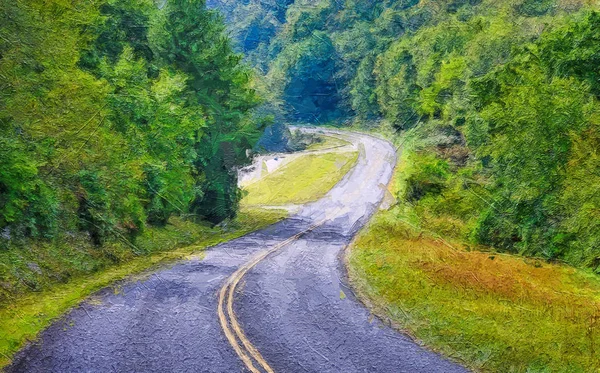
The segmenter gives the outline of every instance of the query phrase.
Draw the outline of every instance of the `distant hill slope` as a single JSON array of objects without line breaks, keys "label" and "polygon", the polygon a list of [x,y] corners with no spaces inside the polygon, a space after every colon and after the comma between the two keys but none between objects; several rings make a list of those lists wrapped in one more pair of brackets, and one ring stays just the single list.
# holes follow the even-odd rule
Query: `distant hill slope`
[{"label": "distant hill slope", "polygon": [[600,163],[596,156],[598,145],[599,86],[600,23],[595,0],[411,0],[387,0],[375,2],[364,0],[300,0],[282,3],[251,0],[244,2],[219,2],[232,31],[248,61],[264,74],[257,86],[269,103],[262,109],[288,121],[322,123],[358,121],[376,129],[382,123],[399,132],[410,130],[417,139],[411,166],[406,173],[407,190],[400,198],[410,202],[431,229],[478,244],[493,246],[499,249],[600,269],[600,201],[594,185],[600,185],[595,175]]}]

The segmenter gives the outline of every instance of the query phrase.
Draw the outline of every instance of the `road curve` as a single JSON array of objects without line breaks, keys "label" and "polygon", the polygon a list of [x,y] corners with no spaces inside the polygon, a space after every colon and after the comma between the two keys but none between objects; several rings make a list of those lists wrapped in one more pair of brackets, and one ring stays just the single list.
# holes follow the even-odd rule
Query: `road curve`
[{"label": "road curve", "polygon": [[[326,130],[353,143],[360,150],[357,165],[321,200],[306,205],[294,216],[270,227],[209,249],[203,260],[189,260],[159,271],[139,281],[124,284],[117,294],[109,288],[94,296],[97,301],[84,303],[43,332],[39,341],[23,349],[8,368],[7,372],[242,372],[249,371],[232,346],[219,318],[219,297],[232,293],[232,301],[228,306],[244,336],[270,368],[255,364],[258,371],[290,372],[467,372],[463,368],[425,349],[370,316],[369,311],[356,300],[345,284],[344,270],[339,258],[343,249],[376,209],[383,196],[395,163],[395,151],[388,142],[361,134]],[[237,279],[236,287],[228,287],[233,276]],[[242,276],[235,275],[246,266]]]}]

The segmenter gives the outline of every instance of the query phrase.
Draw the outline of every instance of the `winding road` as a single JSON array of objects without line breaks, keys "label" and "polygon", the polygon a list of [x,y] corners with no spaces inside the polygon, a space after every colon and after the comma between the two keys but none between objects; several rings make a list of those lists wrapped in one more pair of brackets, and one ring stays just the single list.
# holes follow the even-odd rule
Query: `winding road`
[{"label": "winding road", "polygon": [[392,174],[396,156],[394,148],[388,142],[363,134],[325,130],[328,134],[350,141],[359,151],[358,163],[323,199],[304,206],[292,217],[265,229],[211,248],[203,259],[185,261],[154,273],[139,281],[124,284],[118,294],[109,288],[94,296],[99,301],[85,302],[43,332],[39,341],[30,345],[18,354],[7,372],[344,372],[467,372],[463,368],[416,344],[412,340],[380,322],[355,298],[345,282],[345,272],[340,258],[345,247],[378,207]]}]

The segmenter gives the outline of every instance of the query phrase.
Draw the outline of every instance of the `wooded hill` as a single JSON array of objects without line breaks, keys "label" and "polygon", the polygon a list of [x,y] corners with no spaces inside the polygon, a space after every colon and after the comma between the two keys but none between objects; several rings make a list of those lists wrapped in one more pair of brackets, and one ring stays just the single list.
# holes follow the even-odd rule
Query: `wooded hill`
[{"label": "wooded hill", "polygon": [[241,61],[241,56],[233,52],[220,14],[207,9],[203,0],[169,0],[156,3],[152,0],[44,1],[0,1],[0,303],[77,278],[76,284],[85,282],[81,277],[133,259],[198,241],[206,242],[208,227],[221,222],[231,222],[236,215],[241,194],[237,186],[237,168],[249,161],[248,157],[268,121],[254,111],[260,100],[253,87],[253,73]]},{"label": "wooded hill", "polygon": [[220,15],[207,9],[201,0],[167,0],[157,5],[151,0],[61,1],[36,1],[18,2],[2,0],[0,4],[0,204],[0,228],[3,243],[23,237],[53,238],[66,232],[86,231],[97,244],[116,238],[131,240],[147,225],[164,225],[172,214],[185,214],[216,223],[234,215],[239,197],[234,168],[247,161],[247,154],[260,135],[263,124],[249,113],[260,101],[251,86],[251,74],[231,48]]},{"label": "wooded hill", "polygon": [[563,261],[600,270],[600,157],[599,107],[600,82],[600,15],[593,0],[510,0],[382,1],[350,0],[244,1],[214,0],[212,4],[225,13],[239,50],[245,52],[248,60],[263,74],[273,111],[283,113],[288,120],[316,123],[356,121],[370,127],[390,126],[397,131],[409,133],[414,142],[406,177],[407,189],[400,198],[409,204],[420,225],[443,235],[505,251]]}]

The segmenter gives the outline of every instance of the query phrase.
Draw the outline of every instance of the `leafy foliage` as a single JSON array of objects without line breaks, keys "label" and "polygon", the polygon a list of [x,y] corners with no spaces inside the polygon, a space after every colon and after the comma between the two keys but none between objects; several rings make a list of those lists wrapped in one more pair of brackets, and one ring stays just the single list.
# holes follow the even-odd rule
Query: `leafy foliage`
[{"label": "leafy foliage", "polygon": [[219,14],[207,9],[203,0],[184,1],[168,0],[159,8],[152,0],[64,1],[1,2],[0,36],[0,140],[0,228],[3,246],[27,237],[59,238],[66,233],[85,232],[98,245],[114,240],[126,242],[135,252],[135,237],[149,225],[165,225],[172,215],[191,215],[217,223],[235,215],[239,197],[235,168],[247,161],[247,149],[252,149],[266,123],[250,113],[260,101],[251,86],[251,74],[232,50]]},{"label": "leafy foliage", "polygon": [[[368,119],[369,127],[380,118],[398,130],[416,132],[419,144],[406,175],[407,189],[401,197],[408,201],[433,230],[503,250],[594,267],[600,272],[600,235],[595,233],[598,205],[595,189],[585,179],[595,180],[599,85],[600,16],[596,5],[586,0],[512,0],[499,2],[490,0],[399,1],[331,0],[309,1],[286,2],[286,15],[273,27],[266,27],[261,48],[250,53],[249,60],[264,72],[267,90],[274,93],[272,111],[285,114],[288,119],[314,123]],[[228,1],[221,2],[220,10],[239,19],[244,17],[243,9],[262,9],[264,15],[272,13],[261,1],[249,0],[244,6],[232,7]]]},{"label": "leafy foliage", "polygon": [[[542,32],[505,28],[497,35],[499,25],[508,25],[502,16],[481,16],[462,21],[453,18],[430,28],[424,28],[413,36],[395,43],[379,60],[378,81],[382,112],[399,128],[406,128],[399,116],[412,111],[420,113],[426,124],[419,131],[420,154],[406,176],[407,197],[431,229],[502,250],[598,268],[599,247],[590,233],[596,217],[591,188],[581,179],[581,172],[595,173],[591,168],[599,106],[593,86],[596,72],[592,59],[598,44],[593,43],[598,15],[594,12],[584,11],[570,16],[556,17],[556,27]],[[415,64],[416,88],[412,95],[405,93],[410,82],[398,83],[396,79],[408,79],[402,73],[406,68],[407,60]],[[449,125],[463,137],[466,143],[448,146],[443,140],[444,127]],[[439,167],[440,162],[449,163],[450,174],[440,180]],[[511,46],[501,39],[507,36],[525,43]],[[438,38],[436,29],[448,28],[452,23],[454,31],[446,32]],[[585,213],[578,212],[581,205],[586,205]],[[407,109],[399,103],[409,101]],[[531,19],[533,15],[529,13],[522,16]],[[463,215],[456,212],[472,211]]]}]

